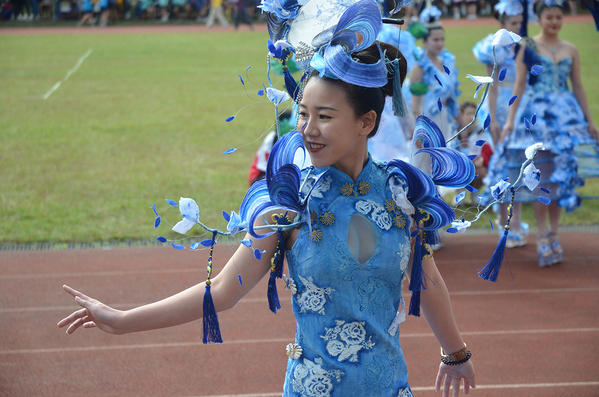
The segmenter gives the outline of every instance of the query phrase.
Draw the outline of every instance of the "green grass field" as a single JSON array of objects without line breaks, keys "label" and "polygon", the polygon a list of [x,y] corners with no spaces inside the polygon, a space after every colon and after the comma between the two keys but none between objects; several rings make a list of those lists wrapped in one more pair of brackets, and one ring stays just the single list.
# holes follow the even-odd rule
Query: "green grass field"
[{"label": "green grass field", "polygon": [[[237,210],[247,186],[247,173],[262,133],[271,130],[275,109],[265,98],[255,95],[266,79],[266,32],[226,32],[220,33],[57,35],[2,35],[0,46],[0,243],[75,242],[152,239],[158,234],[172,236],[166,226],[153,230],[154,215],[149,206],[156,202],[159,211],[167,207],[164,198],[192,197],[199,203],[201,220],[210,226],[224,229],[226,224],[221,215],[222,210]],[[599,78],[594,71],[599,61],[595,43],[597,35],[592,24],[564,25],[562,37],[578,46],[582,59],[583,77],[595,121],[599,123],[599,91]],[[447,48],[457,56],[464,100],[472,98],[475,85],[463,77],[465,73],[484,74],[484,67],[475,61],[471,49],[475,42],[498,28],[494,26],[447,28]],[[582,208],[563,217],[563,224],[599,224],[598,201],[585,201]],[[42,97],[67,74],[90,48],[91,53],[76,71],[47,98]],[[599,195],[599,183],[589,180],[582,195]],[[166,218],[173,222],[178,220],[178,211],[172,210]],[[239,147],[237,152],[228,156],[221,153],[231,147]],[[230,124],[224,120],[244,108]],[[238,76],[243,75],[248,96]],[[533,220],[528,210],[524,218]]]}]

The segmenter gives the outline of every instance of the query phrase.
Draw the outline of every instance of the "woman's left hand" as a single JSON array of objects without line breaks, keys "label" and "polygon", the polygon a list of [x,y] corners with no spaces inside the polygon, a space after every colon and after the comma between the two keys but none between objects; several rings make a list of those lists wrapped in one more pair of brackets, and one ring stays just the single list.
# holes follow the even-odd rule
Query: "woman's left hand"
[{"label": "woman's left hand", "polygon": [[475,370],[471,360],[459,365],[451,366],[441,363],[439,369],[436,381],[435,388],[437,392],[443,389],[443,397],[449,397],[449,392],[453,384],[453,397],[457,397],[459,394],[461,380],[464,379],[464,393],[469,394],[470,387],[474,388],[476,387],[475,380]]}]

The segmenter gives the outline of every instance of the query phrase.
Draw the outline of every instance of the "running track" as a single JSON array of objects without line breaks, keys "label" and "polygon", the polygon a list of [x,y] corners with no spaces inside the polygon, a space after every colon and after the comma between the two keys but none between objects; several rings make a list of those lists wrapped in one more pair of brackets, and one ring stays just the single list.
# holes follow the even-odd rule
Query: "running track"
[{"label": "running track", "polygon": [[[280,396],[286,363],[285,346],[294,339],[294,322],[289,302],[290,294],[279,287],[284,308],[276,315],[269,312],[266,297],[266,279],[235,307],[219,316],[225,344],[220,345],[202,345],[202,325],[196,322],[179,327],[123,336],[108,335],[96,329],[79,331],[68,337],[55,323],[78,307],[60,287],[66,283],[118,308],[125,308],[161,299],[205,279],[206,253],[181,252],[167,247],[132,248],[14,252],[0,251],[0,396],[152,396],[271,397]],[[497,283],[482,281],[475,273],[493,251],[498,238],[494,235],[450,236],[444,249],[435,254],[450,291],[455,313],[465,340],[473,352],[479,387],[469,395],[533,397],[599,396],[599,258],[596,247],[597,233],[562,233],[566,257],[563,263],[549,268],[538,268],[534,244],[509,251]],[[401,326],[401,337],[410,373],[410,383],[417,397],[438,395],[432,389],[439,359],[439,347],[423,319],[411,317]],[[220,269],[234,247],[221,245],[215,251],[215,270]]]}]

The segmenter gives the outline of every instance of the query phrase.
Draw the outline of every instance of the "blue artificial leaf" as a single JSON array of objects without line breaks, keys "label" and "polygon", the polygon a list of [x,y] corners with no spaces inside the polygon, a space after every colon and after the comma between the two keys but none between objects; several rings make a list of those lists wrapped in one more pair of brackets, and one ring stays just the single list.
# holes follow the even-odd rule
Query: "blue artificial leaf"
[{"label": "blue artificial leaf", "polygon": [[482,146],[487,142],[484,140],[477,140],[475,144],[477,146]]},{"label": "blue artificial leaf", "polygon": [[456,203],[459,204],[465,197],[466,193],[463,191],[457,195],[455,199]]},{"label": "blue artificial leaf", "polygon": [[194,242],[196,243],[192,243],[190,246],[191,249],[194,250],[198,248],[199,244],[198,242]]},{"label": "blue artificial leaf", "polygon": [[475,188],[470,185],[466,185],[465,188],[467,190],[472,193],[474,193],[478,192],[478,189]]},{"label": "blue artificial leaf", "polygon": [[201,241],[200,244],[205,247],[210,247],[212,245],[212,241],[211,239],[208,239]]},{"label": "blue artificial leaf", "polygon": [[246,71],[250,69],[252,66],[250,65],[244,69],[246,70]]},{"label": "blue artificial leaf", "polygon": [[443,87],[443,85],[440,80],[436,74],[434,74],[434,78],[435,78],[439,85]]},{"label": "blue artificial leaf", "polygon": [[490,125],[491,121],[491,117],[490,114],[487,114],[487,116],[484,122],[484,129],[487,129]]},{"label": "blue artificial leaf", "polygon": [[223,210],[222,212],[223,216],[223,217],[227,223],[228,222],[230,221],[230,216],[227,212]]},{"label": "blue artificial leaf", "polygon": [[501,82],[505,79],[507,72],[507,68],[504,68],[500,70],[498,78],[498,81]]},{"label": "blue artificial leaf", "polygon": [[438,97],[437,104],[439,111],[442,111],[443,106],[441,101],[440,98],[439,99]]},{"label": "blue artificial leaf", "polygon": [[539,196],[538,199],[540,202],[546,205],[550,205],[551,204],[551,200],[548,198],[543,196]]},{"label": "blue artificial leaf", "polygon": [[238,274],[238,280],[241,286],[243,286],[243,284],[242,279],[240,274]]},{"label": "blue artificial leaf", "polygon": [[530,130],[531,128],[530,121],[529,123],[528,119],[524,118],[524,123],[527,130]]},{"label": "blue artificial leaf", "polygon": [[262,259],[262,255],[259,249],[255,249],[254,252],[254,256],[256,259],[260,260]]},{"label": "blue artificial leaf", "polygon": [[264,89],[260,89],[257,93],[257,95],[262,96],[266,95],[265,94],[265,90]]},{"label": "blue artificial leaf", "polygon": [[446,232],[451,233],[457,233],[458,231],[458,229],[453,227],[451,227],[447,229]]},{"label": "blue artificial leaf", "polygon": [[240,243],[247,247],[251,247],[252,245],[252,240],[250,239],[243,239],[245,240],[241,240]]},{"label": "blue artificial leaf", "polygon": [[447,66],[443,65],[443,68],[446,74],[449,75],[450,75],[450,70]]},{"label": "blue artificial leaf", "polygon": [[533,65],[530,71],[532,75],[538,75],[542,73],[544,69],[541,65]]},{"label": "blue artificial leaf", "polygon": [[509,105],[507,106],[511,106],[518,97],[518,95],[515,95],[511,97],[509,101]]},{"label": "blue artificial leaf", "polygon": [[156,216],[160,216],[159,215],[156,210],[155,205],[156,207],[156,203],[155,203],[149,208],[152,208]]},{"label": "blue artificial leaf", "polygon": [[158,217],[156,217],[155,221],[154,228],[156,228],[160,225],[161,221],[161,219],[158,215]]},{"label": "blue artificial leaf", "polygon": [[169,204],[174,207],[177,207],[178,205],[178,203],[170,199],[165,199],[165,201]]},{"label": "blue artificial leaf", "polygon": [[162,236],[158,236],[156,239],[156,240],[164,243],[165,242],[167,242],[167,239],[166,238]]},{"label": "blue artificial leaf", "polygon": [[174,243],[171,243],[172,247],[178,250],[183,250],[186,248],[183,245]]},{"label": "blue artificial leaf", "polygon": [[540,187],[540,190],[546,193],[546,194],[550,194],[551,192],[551,190],[544,187]]},{"label": "blue artificial leaf", "polygon": [[234,120],[235,118],[235,116],[231,116],[225,119],[226,122],[230,122]]},{"label": "blue artificial leaf", "polygon": [[418,230],[414,230],[413,232],[412,230],[411,237],[416,237],[416,235],[417,235],[419,231]]},{"label": "blue artificial leaf", "polygon": [[272,41],[270,40],[268,40],[267,43],[267,47],[269,51],[270,52],[274,54],[275,50],[276,52],[276,47]]},{"label": "blue artificial leaf", "polygon": [[483,85],[481,84],[479,84],[476,89],[475,91],[474,98],[477,98],[478,97],[478,93],[480,89]]},{"label": "blue artificial leaf", "polygon": [[240,80],[243,86],[244,84],[245,86],[245,84],[241,76],[242,75],[238,75]]},{"label": "blue artificial leaf", "polygon": [[236,152],[237,149],[235,148],[231,148],[222,153],[225,154],[231,154],[235,152]]},{"label": "blue artificial leaf", "polygon": [[471,161],[475,159],[477,156],[476,154],[471,154],[473,155],[469,155],[467,156]]},{"label": "blue artificial leaf", "polygon": [[494,230],[494,226],[491,220],[489,218],[489,222],[491,226],[492,230]]},{"label": "blue artificial leaf", "polygon": [[534,124],[535,126],[537,119],[536,113],[534,113],[531,118],[531,122],[533,126]]}]

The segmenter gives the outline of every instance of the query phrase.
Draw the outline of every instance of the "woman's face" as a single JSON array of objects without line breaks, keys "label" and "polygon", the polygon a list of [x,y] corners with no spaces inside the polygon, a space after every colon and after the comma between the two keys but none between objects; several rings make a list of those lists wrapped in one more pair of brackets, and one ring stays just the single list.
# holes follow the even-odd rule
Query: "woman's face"
[{"label": "woman's face", "polygon": [[376,113],[372,111],[361,117],[356,117],[354,110],[347,101],[345,92],[342,87],[323,80],[315,76],[310,79],[305,89],[299,108],[298,128],[302,134],[305,146],[310,154],[312,164],[318,168],[324,168],[332,165],[352,177],[357,165],[360,171],[364,164],[365,156],[367,152],[366,137],[373,130]]},{"label": "woman's face", "polygon": [[443,50],[445,46],[445,33],[443,29],[432,29],[427,39],[424,43],[426,51],[430,53],[435,55],[439,55]]},{"label": "woman's face", "polygon": [[549,7],[543,10],[539,18],[539,24],[541,28],[545,34],[550,34],[557,35],[562,26],[563,20],[563,12],[561,8],[557,7]]},{"label": "woman's face", "polygon": [[523,16],[521,14],[511,17],[507,17],[504,21],[504,23],[503,28],[513,33],[519,34],[522,24],[523,20]]}]

